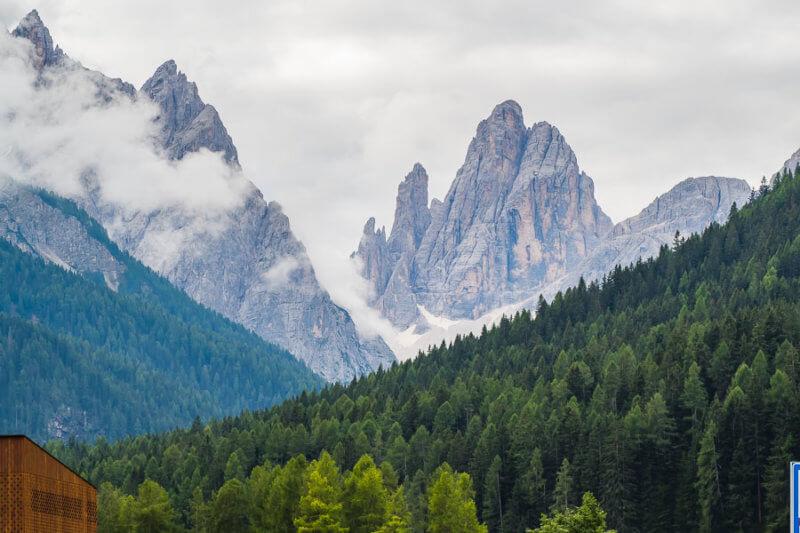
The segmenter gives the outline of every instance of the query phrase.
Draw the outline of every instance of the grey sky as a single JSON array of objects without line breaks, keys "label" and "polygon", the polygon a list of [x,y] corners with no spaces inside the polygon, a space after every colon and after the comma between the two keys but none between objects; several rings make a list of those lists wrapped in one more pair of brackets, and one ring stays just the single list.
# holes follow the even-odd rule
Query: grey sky
[{"label": "grey sky", "polygon": [[397,184],[418,160],[431,175],[431,196],[442,198],[459,167],[476,126],[499,101],[512,98],[521,103],[528,124],[544,119],[558,126],[576,152],[580,167],[594,179],[598,203],[616,221],[636,213],[657,195],[687,176],[716,175],[743,177],[753,183],[779,166],[800,144],[800,110],[794,110],[800,91],[800,3],[796,0],[647,2],[615,0],[533,1],[386,2],[371,0],[196,1],[41,0],[37,3],[7,0],[0,4],[0,22],[10,28],[33,7],[37,8],[55,40],[70,56],[109,75],[122,77],[138,86],[165,60],[173,57],[189,78],[197,82],[202,98],[217,107],[236,144],[246,173],[268,197],[282,203],[299,237],[305,242],[322,281],[340,300],[347,254],[356,247],[364,221],[374,214],[380,224],[390,225]]}]

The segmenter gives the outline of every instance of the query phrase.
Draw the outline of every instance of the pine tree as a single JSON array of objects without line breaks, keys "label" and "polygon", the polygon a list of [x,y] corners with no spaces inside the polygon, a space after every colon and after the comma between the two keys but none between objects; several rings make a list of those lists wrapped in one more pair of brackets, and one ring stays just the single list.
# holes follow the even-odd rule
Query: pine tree
[{"label": "pine tree", "polygon": [[345,522],[351,533],[370,533],[381,528],[388,521],[389,503],[389,498],[385,488],[382,473],[376,467],[370,455],[363,455],[355,465],[352,472],[344,482],[344,491],[342,497]]},{"label": "pine tree", "polygon": [[700,367],[696,362],[692,362],[685,380],[681,396],[681,400],[684,406],[689,412],[689,420],[691,424],[692,433],[694,434],[700,430],[700,426],[707,404],[707,394],[700,377]]},{"label": "pine tree", "polygon": [[468,474],[453,472],[448,464],[444,463],[433,475],[432,482],[428,489],[428,518],[427,533],[487,533],[487,527],[478,523],[471,480]]},{"label": "pine tree", "polygon": [[697,479],[695,484],[698,494],[701,516],[701,523],[699,524],[701,531],[710,531],[714,521],[714,511],[721,496],[719,476],[719,455],[716,448],[717,428],[714,422],[710,421],[702,438],[697,459]]},{"label": "pine tree", "polygon": [[573,480],[571,472],[571,466],[569,460],[565,457],[557,474],[555,486],[553,492],[553,503],[550,510],[557,511],[565,511],[569,508],[570,496],[572,489]]},{"label": "pine tree", "polygon": [[592,493],[588,492],[583,495],[582,506],[555,512],[552,517],[542,515],[540,526],[533,530],[528,529],[528,533],[616,533],[606,529],[606,514],[601,507]]},{"label": "pine tree", "polygon": [[492,531],[501,531],[503,524],[503,506],[501,484],[502,462],[500,457],[496,455],[490,465],[485,478],[483,496],[483,510],[482,517],[488,528]]},{"label": "pine tree", "polygon": [[322,533],[326,532],[343,533],[349,530],[343,526],[340,479],[340,473],[332,458],[327,452],[323,452],[319,460],[314,461],[309,465],[305,477],[305,486],[303,495],[300,500],[297,517],[293,520],[299,533]]},{"label": "pine tree", "polygon": [[238,478],[232,478],[225,483],[215,495],[211,503],[211,531],[215,533],[226,533],[242,531],[247,531],[250,523],[249,519],[250,503],[245,485]]},{"label": "pine tree", "polygon": [[166,491],[154,481],[147,479],[139,485],[133,515],[133,521],[137,531],[151,533],[174,530],[175,526],[175,521],[177,514],[172,507]]}]

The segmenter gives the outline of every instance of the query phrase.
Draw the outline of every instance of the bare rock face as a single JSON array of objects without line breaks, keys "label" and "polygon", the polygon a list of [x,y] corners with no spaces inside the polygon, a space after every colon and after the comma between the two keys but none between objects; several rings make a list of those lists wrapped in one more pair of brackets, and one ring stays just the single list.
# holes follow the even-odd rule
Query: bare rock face
[{"label": "bare rock face", "polygon": [[398,190],[394,220],[390,236],[387,242],[388,248],[395,262],[402,256],[413,256],[425,235],[431,221],[430,211],[428,207],[428,184],[429,178],[426,171],[420,163],[416,163],[411,171],[399,185]]},{"label": "bare rock face", "polygon": [[377,302],[385,289],[392,272],[393,264],[388,247],[384,228],[375,229],[375,220],[372,216],[365,224],[360,242],[357,251],[351,255],[351,259],[357,257],[361,263],[361,276],[370,281],[373,291],[369,297],[371,305]]},{"label": "bare rock face", "polygon": [[685,179],[656,199],[638,214],[617,224],[607,238],[558,285],[559,290],[565,289],[583,276],[586,282],[600,279],[617,265],[625,266],[658,255],[662,245],[671,245],[677,232],[686,237],[694,233],[700,233],[712,223],[723,223],[727,220],[733,203],[740,207],[747,203],[751,190],[749,184],[741,179],[711,176]]},{"label": "bare rock face", "polygon": [[96,273],[102,276],[106,284],[114,291],[118,288],[120,278],[128,268],[109,249],[107,245],[89,232],[87,225],[54,204],[52,195],[21,186],[15,182],[7,181],[0,186],[0,236],[25,251],[68,270],[84,273]]},{"label": "bare rock face", "polygon": [[140,91],[145,96],[158,104],[162,112],[155,120],[161,124],[161,134],[159,141],[171,159],[182,159],[186,153],[196,151],[202,147],[214,152],[223,152],[227,162],[238,166],[238,153],[215,108],[200,99],[196,84],[188,81],[184,73],[178,71],[176,63],[172,60],[168,60],[158,68],[152,77],[145,82]]},{"label": "bare rock face", "polygon": [[[11,32],[12,36],[30,41],[33,46],[32,62],[35,69],[41,74],[45,68],[51,69],[80,70],[88,73],[97,88],[96,96],[99,103],[107,103],[117,96],[122,95],[133,98],[136,92],[134,86],[118,78],[109,78],[98,72],[87,69],[77,62],[69,58],[59,47],[54,45],[49,29],[44,25],[36,9],[34,9],[24,17],[17,27]],[[40,78],[38,83],[47,85],[48,81]]]},{"label": "bare rock face", "polygon": [[[422,216],[399,195],[395,220],[420,220],[417,229],[426,228],[420,240],[404,237],[402,250],[407,262],[396,261],[385,290],[377,290],[380,295],[377,307],[398,326],[407,327],[418,318],[417,304],[434,314],[457,318],[476,318],[491,309],[516,301],[544,282],[558,278],[589,254],[613,225],[596,203],[592,179],[579,170],[574,153],[556,128],[542,121],[526,129],[520,105],[507,100],[496,107],[488,118],[480,123],[465,160],[443,202],[434,201]],[[410,253],[412,241],[417,243],[414,252]],[[389,248],[396,232],[393,228]]]},{"label": "bare rock face", "polygon": [[546,122],[537,123],[529,129],[525,128],[521,110],[517,102],[507,101],[497,106],[489,117],[480,124],[468,151],[466,159],[443,203],[444,213],[431,225],[417,253],[412,269],[413,287],[421,304],[434,314],[462,318],[475,318],[491,309],[519,300],[520,296],[543,282],[557,278],[587,255],[613,225],[596,203],[592,179],[579,170],[575,155],[558,130]]},{"label": "bare rock face", "polygon": [[794,173],[800,165],[800,149],[798,149],[783,165],[782,171],[787,171],[790,173]]},{"label": "bare rock face", "polygon": [[[229,166],[232,189],[243,191],[239,205],[219,214],[201,213],[178,205],[173,208],[136,211],[123,204],[106,201],[102,193],[103,178],[89,168],[83,177],[83,191],[72,198],[105,228],[120,247],[173,282],[195,300],[250,329],[268,341],[284,347],[329,381],[348,381],[354,377],[392,364],[396,358],[381,338],[361,338],[348,312],[335,304],[319,284],[303,244],[294,237],[288,219],[276,202],[267,203],[259,190],[242,175],[236,150],[215,108],[203,102],[194,83],[190,82],[172,60],[162,64],[137,94],[129,84],[90,73],[98,88],[97,101],[99,106],[117,98],[146,98],[155,102],[161,111],[155,121],[161,125],[155,144],[170,159],[179,160],[188,153],[203,149],[220,153]],[[13,206],[0,211],[1,236],[62,266],[83,271],[95,268],[112,282],[115,265],[80,234],[26,192],[6,191]],[[51,60],[52,39],[34,11],[16,30],[20,37],[31,39],[41,61],[33,65],[38,69],[56,68],[85,69],[61,53],[61,60]]]},{"label": "bare rock face", "polygon": [[29,40],[34,46],[34,66],[38,71],[47,66],[52,66],[60,63],[64,56],[60,48],[54,47],[52,38],[48,29],[41,20],[37,10],[34,9],[20,21],[19,25],[13,30],[12,35]]},{"label": "bare rock face", "polygon": [[395,215],[390,237],[386,238],[385,228],[375,229],[375,219],[371,218],[367,221],[358,249],[351,257],[357,257],[361,262],[361,275],[370,282],[372,290],[368,303],[380,309],[395,323],[410,323],[415,320],[418,314],[416,300],[410,288],[409,267],[431,221],[431,215],[427,205],[428,201],[428,176],[421,164],[416,163],[411,171],[399,185],[397,194]]}]

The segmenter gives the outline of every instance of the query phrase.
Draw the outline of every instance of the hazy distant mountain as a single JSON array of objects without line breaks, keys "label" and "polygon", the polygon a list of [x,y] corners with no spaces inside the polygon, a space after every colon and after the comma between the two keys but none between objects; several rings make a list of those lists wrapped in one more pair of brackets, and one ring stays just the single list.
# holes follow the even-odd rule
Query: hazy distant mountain
[{"label": "hazy distant mountain", "polygon": [[[32,62],[36,70],[59,73],[80,69],[96,83],[98,105],[121,99],[149,99],[157,104],[161,113],[154,119],[159,127],[153,149],[174,161],[201,150],[221,153],[229,168],[228,186],[240,195],[234,207],[218,213],[200,212],[178,205],[165,208],[140,209],[120,200],[109,200],[104,190],[106,177],[88,163],[81,177],[81,190],[69,195],[105,227],[113,240],[130,253],[171,280],[195,300],[256,332],[260,336],[289,350],[326,379],[343,381],[394,362],[394,356],[382,340],[361,338],[347,312],[333,303],[325,290],[320,287],[303,245],[292,234],[289,221],[276,202],[267,203],[259,190],[248,181],[240,169],[237,152],[215,108],[203,102],[194,83],[189,81],[172,60],[163,63],[137,93],[129,84],[86,70],[54,46],[51,37],[35,10],[23,20],[12,35],[29,39],[34,45]],[[79,260],[80,251],[73,250],[71,259],[51,254],[50,260],[59,264]],[[67,236],[51,234],[39,240],[62,240]],[[17,211],[14,216],[25,226],[26,213]],[[56,232],[62,229],[58,224],[44,225]],[[40,84],[47,85],[47,76],[40,76]],[[100,257],[82,260],[102,262]]]},{"label": "hazy distant mountain", "polygon": [[640,259],[645,259],[658,255],[661,245],[672,244],[677,231],[685,238],[694,233],[700,233],[712,222],[723,223],[727,220],[731,207],[735,202],[740,208],[747,202],[752,189],[745,180],[725,177],[702,177],[685,179],[657,198],[638,214],[615,225],[613,229],[583,262],[574,268],[568,281],[562,280],[559,285],[559,290],[577,282],[581,275],[587,282],[600,279],[617,265],[627,266]]}]

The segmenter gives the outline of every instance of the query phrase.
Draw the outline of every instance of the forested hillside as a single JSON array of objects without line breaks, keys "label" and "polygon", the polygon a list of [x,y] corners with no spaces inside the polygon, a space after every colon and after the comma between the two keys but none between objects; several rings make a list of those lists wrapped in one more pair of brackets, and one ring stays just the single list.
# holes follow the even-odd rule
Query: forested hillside
[{"label": "forested hillside", "polygon": [[198,415],[204,419],[244,409],[270,405],[304,390],[320,386],[322,380],[289,354],[191,300],[188,296],[117,248],[107,237],[103,228],[71,202],[39,190],[42,199],[82,222],[96,240],[103,242],[125,269],[116,292],[109,289],[101,276],[74,274],[23,252],[4,240],[0,240],[0,375],[0,433],[21,432],[41,440],[57,436],[91,438],[102,435],[112,438],[152,431],[161,431],[190,423]]},{"label": "forested hillside", "polygon": [[[800,356],[800,175],[778,177],[771,192],[764,186],[745,208],[732,210],[729,222],[663,248],[657,258],[611,272],[600,285],[582,283],[538,307],[535,318],[524,312],[475,337],[470,336],[344,386],[334,385],[267,409],[167,433],[95,444],[54,442],[48,449],[99,485],[106,482],[103,501],[120,502],[148,478],[165,488],[180,525],[213,529],[221,509],[214,505],[236,488],[242,524],[250,523],[267,531],[292,531],[298,524],[277,509],[296,509],[315,493],[318,476],[305,465],[327,450],[343,472],[353,470],[366,453],[386,472],[396,472],[413,532],[431,527],[433,487],[443,463],[471,477],[479,519],[492,531],[520,531],[538,525],[541,513],[576,505],[584,491],[592,491],[608,514],[608,525],[622,531],[728,531],[781,529],[787,522],[787,462],[798,455]],[[345,482],[334,476],[326,485],[327,503],[337,509],[348,502]],[[342,528],[351,522],[333,512],[332,520]],[[265,471],[279,476],[264,483]]]}]

